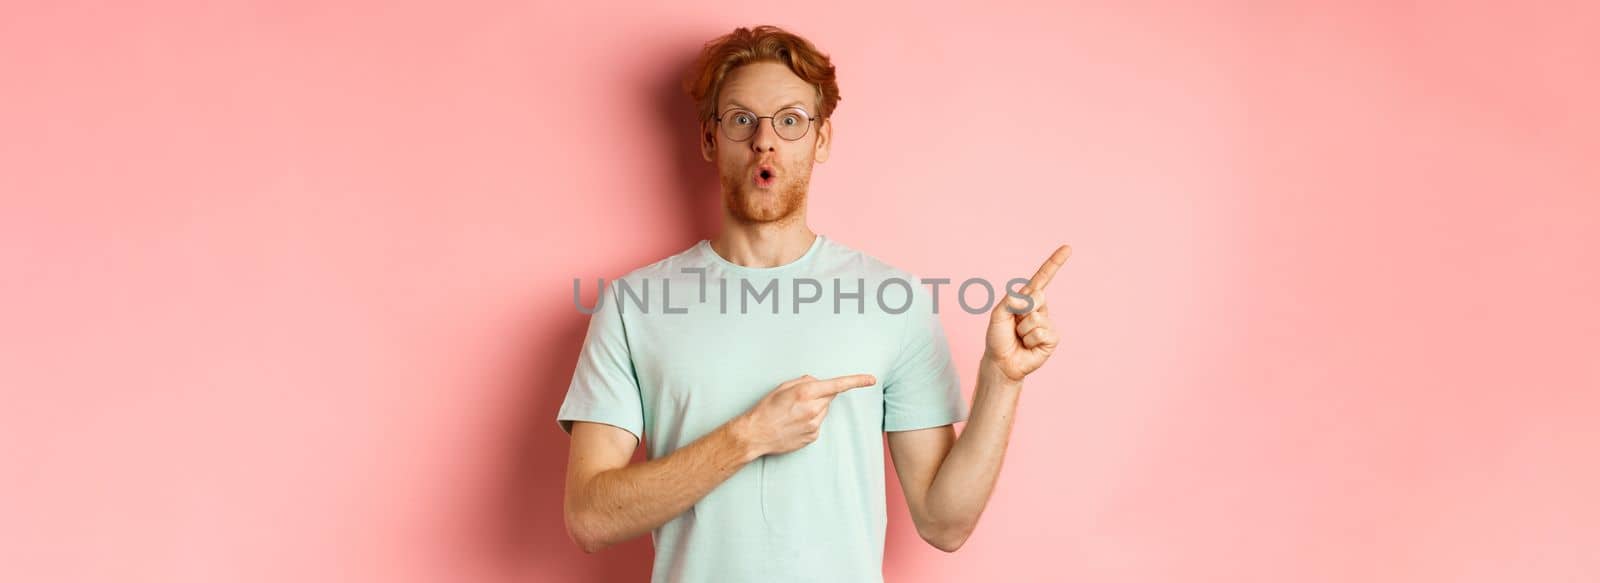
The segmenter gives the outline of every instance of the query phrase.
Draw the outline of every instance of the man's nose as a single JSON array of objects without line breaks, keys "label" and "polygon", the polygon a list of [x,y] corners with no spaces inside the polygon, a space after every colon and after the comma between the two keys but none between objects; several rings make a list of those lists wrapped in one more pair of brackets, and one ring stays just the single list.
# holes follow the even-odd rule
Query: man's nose
[{"label": "man's nose", "polygon": [[775,150],[779,138],[776,134],[774,123],[774,118],[757,119],[755,132],[750,141],[753,149],[758,152],[765,152]]}]

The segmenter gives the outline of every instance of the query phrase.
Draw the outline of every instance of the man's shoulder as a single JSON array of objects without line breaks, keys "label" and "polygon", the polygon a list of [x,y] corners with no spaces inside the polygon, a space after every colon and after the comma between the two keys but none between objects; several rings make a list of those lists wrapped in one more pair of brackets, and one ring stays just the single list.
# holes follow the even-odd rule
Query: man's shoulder
[{"label": "man's shoulder", "polygon": [[829,242],[833,248],[834,259],[840,266],[842,271],[859,273],[861,277],[872,280],[901,279],[915,283],[916,279],[915,275],[909,271],[900,268],[877,256],[837,240],[829,238]]},{"label": "man's shoulder", "polygon": [[616,279],[634,281],[641,281],[647,279],[658,279],[664,277],[682,276],[682,267],[704,267],[703,262],[697,258],[701,245],[704,241],[698,241],[683,250],[648,264],[632,269]]},{"label": "man's shoulder", "polygon": [[835,257],[839,264],[833,270],[837,277],[859,278],[874,297],[880,296],[892,299],[879,301],[894,302],[888,305],[899,305],[901,294],[909,294],[908,307],[898,313],[937,314],[938,299],[931,286],[951,283],[949,278],[919,273],[915,271],[901,268],[875,255],[832,239],[831,242],[836,249]]}]

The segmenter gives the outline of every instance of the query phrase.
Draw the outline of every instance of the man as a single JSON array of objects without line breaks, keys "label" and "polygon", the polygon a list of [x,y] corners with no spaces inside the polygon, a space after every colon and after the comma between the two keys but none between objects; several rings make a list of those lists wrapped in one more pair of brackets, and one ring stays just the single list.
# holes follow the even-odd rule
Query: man
[{"label": "man", "polygon": [[[919,535],[931,545],[951,553],[971,534],[997,480],[1023,378],[1042,364],[1058,343],[1041,293],[1070,252],[1062,245],[1022,289],[995,302],[969,412],[930,292],[911,275],[808,229],[805,204],[812,165],[828,159],[838,88],[828,58],[799,36],[766,26],[737,30],[708,44],[685,86],[701,111],[703,156],[718,167],[725,212],[720,234],[603,286],[558,423],[572,435],[564,504],[568,534],[587,553],[650,531],[656,547],[653,582],[881,582],[886,514],[881,432],[887,432],[891,455]],[[628,464],[640,440],[648,446],[648,462]],[[951,424],[968,421],[958,440]]]}]

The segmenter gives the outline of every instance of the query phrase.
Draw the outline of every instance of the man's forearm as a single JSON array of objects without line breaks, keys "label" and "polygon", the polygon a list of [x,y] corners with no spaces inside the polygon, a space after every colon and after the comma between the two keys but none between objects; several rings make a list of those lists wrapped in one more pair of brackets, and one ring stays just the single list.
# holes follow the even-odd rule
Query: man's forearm
[{"label": "man's forearm", "polygon": [[627,540],[656,528],[683,512],[759,455],[741,430],[742,419],[736,418],[688,445],[660,458],[598,473],[579,487],[568,509],[568,520],[581,547],[590,552]]},{"label": "man's forearm", "polygon": [[984,363],[979,366],[979,377],[975,389],[968,421],[940,467],[929,489],[927,500],[928,513],[945,537],[963,540],[972,532],[995,486],[1007,447],[1022,386],[1021,382],[1010,380]]}]

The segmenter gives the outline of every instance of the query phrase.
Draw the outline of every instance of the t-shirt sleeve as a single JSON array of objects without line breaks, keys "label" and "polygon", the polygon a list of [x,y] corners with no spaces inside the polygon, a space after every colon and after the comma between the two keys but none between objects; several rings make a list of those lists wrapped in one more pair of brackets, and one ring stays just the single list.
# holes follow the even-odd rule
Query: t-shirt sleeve
[{"label": "t-shirt sleeve", "polygon": [[962,395],[960,381],[939,315],[934,312],[930,294],[924,286],[913,285],[913,300],[908,310],[896,316],[904,327],[900,352],[889,372],[883,386],[884,412],[883,431],[902,431],[940,426],[966,420],[969,407]]},{"label": "t-shirt sleeve", "polygon": [[596,305],[598,310],[592,314],[571,383],[557,416],[558,424],[563,431],[570,434],[573,421],[598,422],[622,428],[642,439],[644,424],[642,397],[630,352],[624,320],[613,298],[614,286],[613,282],[602,289]]}]

